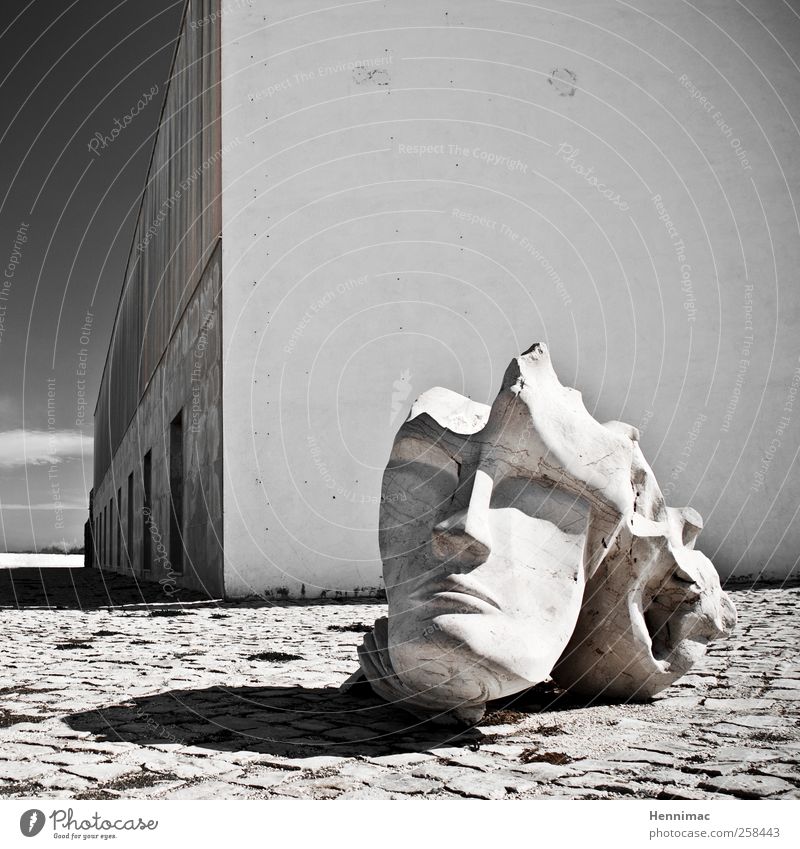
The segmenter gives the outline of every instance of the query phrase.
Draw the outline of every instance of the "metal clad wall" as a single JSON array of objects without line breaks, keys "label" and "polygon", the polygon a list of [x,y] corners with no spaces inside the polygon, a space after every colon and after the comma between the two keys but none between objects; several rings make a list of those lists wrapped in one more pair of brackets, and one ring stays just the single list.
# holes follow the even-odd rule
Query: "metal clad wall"
[{"label": "metal clad wall", "polygon": [[[221,244],[218,239],[216,249],[137,408],[134,418],[114,456],[113,467],[93,495],[94,516],[99,522],[104,513],[114,518],[106,526],[107,547],[99,549],[96,561],[102,568],[161,582],[166,596],[173,596],[180,587],[190,587],[216,598],[222,594],[223,532],[222,526],[221,351]],[[180,411],[183,418],[183,525],[180,531],[184,564],[183,573],[167,554],[175,542],[170,531],[170,423]],[[117,499],[121,489],[122,536],[118,544]],[[149,482],[149,519],[145,514],[145,476]],[[147,542],[150,546],[150,570],[144,570]],[[150,453],[149,472],[144,469],[143,457]],[[118,564],[115,553],[119,544],[122,556]],[[127,480],[133,474],[132,491],[128,489]]]},{"label": "metal clad wall", "polygon": [[221,231],[220,197],[219,62],[219,38],[220,0],[189,0],[172,72],[126,272],[126,280],[118,310],[96,408],[94,486],[99,489],[141,399],[210,258]]}]

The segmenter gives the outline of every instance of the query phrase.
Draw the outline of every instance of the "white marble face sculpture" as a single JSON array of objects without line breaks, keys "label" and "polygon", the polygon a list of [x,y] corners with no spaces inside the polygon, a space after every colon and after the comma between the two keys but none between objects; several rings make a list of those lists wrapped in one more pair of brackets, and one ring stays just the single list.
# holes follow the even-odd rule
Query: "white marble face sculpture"
[{"label": "white marble face sculpture", "polygon": [[[359,650],[362,674],[378,694],[419,715],[473,721],[481,716],[487,701],[516,693],[546,679],[566,650],[585,608],[585,587],[636,513],[631,473],[636,449],[636,430],[625,425],[603,426],[590,416],[577,391],[560,385],[544,345],[535,345],[508,366],[500,392],[491,408],[439,387],[421,395],[395,439],[383,483],[379,536],[389,608],[389,619],[379,619]],[[571,657],[587,659],[582,645]]]},{"label": "white marble face sculpture", "polygon": [[545,679],[571,638],[580,610],[587,570],[600,561],[618,532],[632,500],[629,478],[631,439],[602,427],[586,412],[578,392],[561,386],[552,369],[546,347],[537,345],[509,365],[500,393],[490,409],[442,389],[431,390],[419,399],[398,434],[384,478],[380,541],[389,606],[388,623],[380,623],[360,651],[362,663],[375,690],[413,710],[451,712],[465,720],[481,714],[486,701],[517,692]]}]

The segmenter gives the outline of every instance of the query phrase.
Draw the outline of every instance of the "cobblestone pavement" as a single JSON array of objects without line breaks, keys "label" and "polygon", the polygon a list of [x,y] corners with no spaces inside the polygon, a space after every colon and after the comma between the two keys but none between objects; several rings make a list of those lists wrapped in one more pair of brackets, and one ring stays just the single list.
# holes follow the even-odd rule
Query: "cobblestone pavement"
[{"label": "cobblestone pavement", "polygon": [[731,640],[714,644],[702,665],[651,704],[577,704],[543,686],[494,709],[478,727],[460,733],[422,723],[366,694],[340,694],[336,688],[355,667],[356,645],[384,606],[377,602],[261,605],[203,603],[183,593],[180,604],[167,605],[158,585],[140,588],[117,576],[105,581],[93,570],[48,570],[45,589],[39,571],[19,570],[0,576],[0,615],[5,653],[0,682],[0,796],[54,798],[538,798],[800,798],[800,646],[799,589],[767,587],[734,592],[741,621]]}]

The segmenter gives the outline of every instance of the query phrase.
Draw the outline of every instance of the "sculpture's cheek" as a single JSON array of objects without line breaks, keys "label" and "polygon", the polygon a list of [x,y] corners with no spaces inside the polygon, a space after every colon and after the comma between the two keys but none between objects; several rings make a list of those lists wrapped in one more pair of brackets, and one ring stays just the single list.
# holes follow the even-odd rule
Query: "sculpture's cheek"
[{"label": "sculpture's cheek", "polygon": [[576,533],[566,533],[550,521],[529,516],[513,508],[491,510],[492,555],[487,562],[476,568],[471,574],[474,579],[488,588],[499,601],[503,613],[515,623],[514,639],[543,656],[560,646],[562,650],[573,630],[579,613],[585,580],[584,569],[584,549],[586,541],[586,525]]}]

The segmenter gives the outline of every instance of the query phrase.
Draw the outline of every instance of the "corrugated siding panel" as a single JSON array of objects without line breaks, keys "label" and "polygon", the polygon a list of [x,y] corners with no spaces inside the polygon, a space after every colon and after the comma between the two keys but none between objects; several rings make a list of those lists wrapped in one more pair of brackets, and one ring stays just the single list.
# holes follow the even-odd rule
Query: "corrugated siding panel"
[{"label": "corrugated siding panel", "polygon": [[[131,252],[99,394],[95,420],[95,453],[94,484],[96,489],[107,472],[143,394],[214,249],[221,232],[220,100],[219,77],[220,0],[190,0],[180,37]],[[191,26],[202,19],[202,25]]]}]

